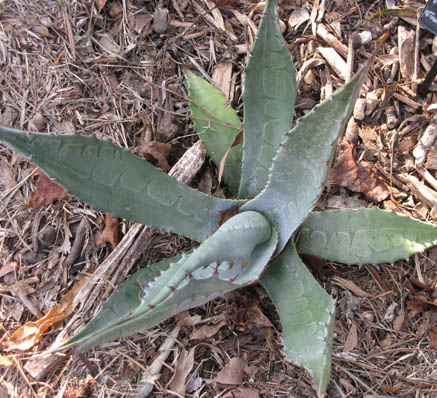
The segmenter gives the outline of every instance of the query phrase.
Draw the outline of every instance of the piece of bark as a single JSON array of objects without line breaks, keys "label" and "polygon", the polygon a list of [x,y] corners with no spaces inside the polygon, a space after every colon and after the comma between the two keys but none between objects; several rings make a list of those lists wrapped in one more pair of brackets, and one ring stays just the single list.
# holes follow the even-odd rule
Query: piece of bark
[{"label": "piece of bark", "polygon": [[398,26],[398,36],[399,58],[400,68],[402,76],[406,79],[411,80],[414,78],[414,64],[415,42],[415,32],[412,30],[408,30],[403,26]]},{"label": "piece of bark", "polygon": [[360,98],[359,99],[358,98],[354,107],[353,116],[356,120],[362,121],[365,117],[366,106],[367,102],[366,99]]},{"label": "piece of bark", "polygon": [[428,187],[415,177],[411,175],[404,174],[400,174],[396,176],[400,181],[407,185],[410,190],[421,200],[427,205],[431,208],[431,215],[435,221],[437,218],[437,193]]},{"label": "piece of bark", "polygon": [[76,260],[80,255],[82,250],[86,235],[87,221],[86,217],[82,217],[82,218],[76,231],[75,237],[70,251],[65,261],[65,265],[69,266],[73,265]]},{"label": "piece of bark", "polygon": [[317,35],[338,53],[344,58],[346,58],[348,53],[348,47],[343,44],[343,43],[327,30],[325,26],[323,24],[319,24],[317,27]]},{"label": "piece of bark", "polygon": [[404,103],[415,110],[417,110],[417,111],[422,108],[422,105],[410,98],[406,96],[396,92],[393,92],[393,97]]},{"label": "piece of bark", "polygon": [[181,159],[174,165],[169,174],[171,176],[177,180],[186,184],[190,183],[191,181],[200,169],[204,163],[207,151],[205,145],[199,140],[190,148],[186,151]]},{"label": "piece of bark", "polygon": [[395,128],[398,123],[398,119],[396,114],[394,106],[389,106],[386,108],[387,126],[390,130]]},{"label": "piece of bark", "polygon": [[288,23],[290,27],[294,31],[298,29],[300,25],[304,23],[310,19],[310,15],[308,10],[307,9],[302,7],[298,7],[293,11],[288,20]]},{"label": "piece of bark", "polygon": [[437,148],[432,148],[428,153],[426,159],[426,163],[425,161],[424,167],[430,169],[437,170]]},{"label": "piece of bark", "polygon": [[420,167],[416,166],[416,169],[418,172],[424,179],[433,189],[437,191],[437,181],[432,174],[427,171],[424,167]]},{"label": "piece of bark", "polygon": [[29,298],[27,292],[26,293],[26,288],[23,284],[23,281],[17,281],[16,283],[10,286],[9,285],[9,289],[14,296],[18,298],[21,302],[35,317],[37,319],[41,318],[43,316],[41,312],[37,307],[35,303]]},{"label": "piece of bark", "polygon": [[212,79],[215,83],[218,88],[222,91],[228,101],[232,101],[231,95],[232,79],[232,62],[219,62],[214,68]]},{"label": "piece of bark", "polygon": [[321,95],[321,101],[326,100],[324,99],[330,98],[333,92],[333,87],[331,75],[329,69],[325,64],[322,69],[321,78],[322,82]]},{"label": "piece of bark", "polygon": [[343,349],[344,352],[350,352],[354,350],[357,347],[358,343],[358,336],[356,324],[353,320],[352,324],[346,339]]},{"label": "piece of bark", "polygon": [[319,47],[318,50],[322,56],[332,68],[337,75],[343,80],[346,80],[346,76],[347,66],[345,61],[333,48],[323,47]]},{"label": "piece of bark", "polygon": [[224,19],[219,7],[216,6],[215,2],[207,0],[204,0],[204,1],[210,10],[213,17],[216,22],[217,26],[219,27],[221,31],[226,31]]},{"label": "piece of bark", "polygon": [[163,141],[167,142],[174,137],[179,127],[173,122],[173,116],[172,114],[174,110],[172,97],[166,93],[165,80],[162,85],[161,96],[162,96],[161,103],[161,110],[159,114],[158,119],[157,134]]},{"label": "piece of bark", "polygon": [[416,160],[416,166],[422,167],[427,157],[427,153],[431,148],[434,142],[437,137],[437,120],[434,120],[427,126],[419,141],[418,145],[416,147],[413,151],[413,155]]},{"label": "piece of bark", "polygon": [[310,70],[323,64],[323,62],[316,58],[312,58],[306,61],[305,61],[301,68],[297,73],[296,75],[297,89],[299,91],[306,75],[308,72]]},{"label": "piece of bark", "polygon": [[381,100],[382,91],[380,90],[373,90],[375,91],[371,91],[366,94],[366,108],[365,115],[369,117],[378,106],[380,104]]},{"label": "piece of bark", "polygon": [[160,353],[150,366],[148,366],[148,372],[144,372],[142,377],[139,383],[139,387],[135,396],[137,398],[147,398],[152,391],[154,387],[155,378],[157,377],[161,370],[163,365],[167,359],[175,342],[180,330],[180,326],[176,326],[169,334],[160,347],[158,351]]},{"label": "piece of bark", "polygon": [[348,83],[351,79],[353,75],[354,66],[355,62],[355,51],[361,44],[361,37],[358,33],[354,32],[350,36],[348,44],[347,57],[347,66],[345,83]]},{"label": "piece of bark", "polygon": [[319,9],[319,0],[314,0],[313,5],[311,12],[310,17],[312,32],[313,36],[316,36],[317,32],[317,26],[316,21]]}]

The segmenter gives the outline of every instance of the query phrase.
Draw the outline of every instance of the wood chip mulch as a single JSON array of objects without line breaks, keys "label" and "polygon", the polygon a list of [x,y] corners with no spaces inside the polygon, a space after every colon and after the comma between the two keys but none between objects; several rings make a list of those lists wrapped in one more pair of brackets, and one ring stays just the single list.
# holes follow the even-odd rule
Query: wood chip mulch
[{"label": "wood chip mulch", "polygon": [[[74,311],[65,319],[50,326],[31,348],[0,353],[0,397],[178,397],[315,397],[311,379],[304,370],[285,362],[280,343],[278,316],[260,285],[248,287],[134,336],[103,345],[77,358],[47,352],[49,348],[86,324],[115,286],[138,268],[192,247],[190,240],[122,220],[116,221],[69,196],[42,207],[25,206],[37,181],[32,165],[0,144],[0,309],[1,343],[5,343],[15,330],[29,321],[37,321],[83,278],[89,277]],[[110,139],[205,192],[225,196],[229,193],[217,180],[217,172],[198,143],[190,118],[182,72],[185,67],[216,83],[241,115],[242,72],[261,17],[262,3],[245,0],[91,0],[55,1],[0,0],[0,124],[27,130],[80,133]],[[279,0],[280,16],[286,42],[295,63],[298,79],[297,118],[344,84],[375,48],[376,39],[389,29],[388,37],[376,59],[354,112],[355,121],[338,150],[340,169],[332,175],[318,209],[371,206],[392,209],[426,221],[437,222],[437,168],[435,83],[418,96],[417,91],[436,58],[437,41],[432,34],[416,26],[423,1]],[[437,393],[437,318],[436,313],[437,252],[435,248],[395,264],[357,267],[308,261],[321,284],[337,299],[332,374],[328,397],[430,397]],[[190,147],[195,156],[185,155],[183,167],[178,162]],[[105,220],[115,226],[105,230]]]}]

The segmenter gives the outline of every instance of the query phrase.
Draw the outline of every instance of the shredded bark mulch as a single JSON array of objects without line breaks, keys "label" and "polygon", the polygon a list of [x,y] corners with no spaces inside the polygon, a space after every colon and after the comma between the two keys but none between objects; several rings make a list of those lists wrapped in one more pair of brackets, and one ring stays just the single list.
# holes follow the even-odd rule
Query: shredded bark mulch
[{"label": "shredded bark mulch", "polygon": [[[29,162],[0,145],[0,308],[2,353],[0,357],[0,397],[156,397],[179,396],[208,397],[315,397],[311,379],[304,370],[285,361],[280,342],[280,324],[273,306],[260,286],[251,286],[190,311],[142,333],[94,348],[80,357],[49,353],[49,348],[77,332],[92,317],[117,284],[139,268],[192,247],[193,241],[123,220],[116,220],[63,193],[47,198],[52,190]],[[261,17],[263,4],[246,0],[105,0],[43,1],[5,0],[0,1],[0,124],[26,130],[79,133],[108,139],[143,157],[180,180],[211,195],[229,196],[197,138],[190,118],[182,71],[185,67],[215,83],[241,115],[242,72]],[[437,163],[435,111],[436,85],[420,86],[436,59],[437,42],[432,34],[416,26],[422,1],[295,0],[278,2],[285,41],[295,62],[298,80],[297,118],[344,84],[373,51],[377,39],[388,30],[388,37],[376,59],[337,154],[337,161],[318,209],[371,206],[392,209],[426,221],[437,222]],[[337,303],[332,373],[328,397],[432,397],[437,386],[436,248],[394,264],[354,267],[308,259],[307,264]],[[49,310],[68,301],[68,309],[52,321],[41,336],[23,335],[15,346],[7,346],[13,333],[28,322],[40,327]],[[73,288],[80,292],[74,300],[65,295]]]}]

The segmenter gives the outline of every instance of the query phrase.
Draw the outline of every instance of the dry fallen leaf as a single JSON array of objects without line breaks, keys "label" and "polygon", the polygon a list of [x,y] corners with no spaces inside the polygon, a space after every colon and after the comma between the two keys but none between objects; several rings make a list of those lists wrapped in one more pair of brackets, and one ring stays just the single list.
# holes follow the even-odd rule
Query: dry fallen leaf
[{"label": "dry fallen leaf", "polygon": [[352,321],[352,324],[345,342],[343,351],[345,352],[349,352],[353,351],[353,349],[357,347],[358,343],[358,339],[357,328],[355,322]]},{"label": "dry fallen leaf", "polygon": [[199,323],[201,321],[202,317],[199,315],[195,315],[191,316],[188,310],[185,310],[174,317],[178,326],[185,327],[192,327]]},{"label": "dry fallen leaf", "polygon": [[147,160],[151,160],[151,158],[155,159],[158,163],[159,168],[166,172],[170,169],[167,160],[168,155],[172,148],[171,144],[166,143],[162,143],[155,141],[151,141],[149,142],[145,142],[139,145],[139,151],[145,156]]},{"label": "dry fallen leaf", "polygon": [[[355,145],[345,136],[339,146],[337,162],[330,172],[330,182],[337,185],[343,186],[354,192],[362,192],[368,200],[379,202],[383,200],[389,195],[389,191],[385,183],[379,179],[369,165],[357,164],[354,158],[353,153]],[[350,127],[356,122],[350,122],[348,126],[348,130],[354,129],[355,126]]]},{"label": "dry fallen leaf", "polygon": [[117,246],[119,241],[118,237],[119,227],[119,220],[108,213],[105,213],[105,226],[98,243],[99,246],[102,246],[109,242],[113,250]]},{"label": "dry fallen leaf", "polygon": [[227,324],[226,320],[222,320],[222,321],[215,325],[210,326],[208,325],[203,326],[200,328],[194,331],[193,332],[190,336],[190,340],[204,339],[209,338],[215,335],[222,327],[227,325]]},{"label": "dry fallen leaf", "polygon": [[234,357],[228,362],[222,370],[218,372],[216,379],[217,384],[218,383],[230,385],[240,385],[243,381],[245,362],[242,358]]},{"label": "dry fallen leaf", "polygon": [[98,11],[101,12],[101,11],[105,5],[107,1],[108,0],[95,0],[95,3]]},{"label": "dry fallen leaf", "polygon": [[39,169],[32,165],[31,166],[31,170],[36,170],[33,175],[33,177],[38,176],[38,179],[36,183],[35,189],[30,196],[28,200],[24,206],[24,209],[34,208],[51,204],[54,200],[61,200],[67,196],[67,192],[60,186],[46,175]]},{"label": "dry fallen leaf", "polygon": [[238,213],[239,209],[238,205],[235,205],[227,210],[221,211],[218,212],[220,219],[218,225],[219,223],[219,226],[223,225],[224,223]]},{"label": "dry fallen leaf", "polygon": [[437,350],[437,331],[434,331],[430,329],[429,331],[428,329],[428,336],[430,347],[435,350]]},{"label": "dry fallen leaf", "polygon": [[159,34],[164,34],[168,27],[168,9],[162,7],[162,3],[155,8],[153,23],[152,27],[153,31]]},{"label": "dry fallen leaf", "polygon": [[237,389],[230,391],[225,395],[224,394],[223,398],[259,398],[260,394],[258,390],[254,390],[246,388],[237,388]]},{"label": "dry fallen leaf", "polygon": [[393,320],[393,329],[397,331],[399,331],[401,330],[405,320],[405,316],[403,313],[399,315]]},{"label": "dry fallen leaf", "polygon": [[14,366],[14,363],[8,356],[0,355],[0,367],[9,367]]},{"label": "dry fallen leaf", "polygon": [[243,332],[246,332],[250,328],[254,326],[258,328],[274,327],[269,320],[262,312],[258,307],[250,307],[248,308],[241,308],[236,311],[232,316],[232,320],[243,327]]},{"label": "dry fallen leaf", "polygon": [[192,347],[189,352],[183,348],[177,360],[174,377],[169,386],[169,390],[177,394],[184,395],[186,388],[186,380],[194,365],[194,352],[196,347]]},{"label": "dry fallen leaf", "polygon": [[62,297],[61,303],[49,309],[45,316],[36,321],[32,321],[28,322],[15,331],[6,342],[2,345],[4,350],[8,351],[13,350],[27,350],[37,343],[40,338],[49,327],[55,323],[61,321],[72,313],[78,303],[74,301],[76,296],[88,278],[84,278],[76,283],[73,288]]},{"label": "dry fallen leaf", "polygon": [[163,84],[160,105],[160,111],[158,114],[158,119],[157,123],[158,125],[156,130],[157,136],[161,138],[161,140],[167,142],[174,137],[178,130],[178,126],[174,122],[174,110],[173,100],[171,96],[167,94],[165,86],[163,82]]},{"label": "dry fallen leaf", "polygon": [[213,0],[217,7],[232,6],[236,4],[237,4],[237,0]]},{"label": "dry fallen leaf", "polygon": [[406,302],[407,308],[410,312],[410,317],[413,317],[419,313],[424,312],[430,310],[437,310],[437,305],[433,302],[428,300],[423,296],[419,295],[421,296],[418,296],[414,297],[414,301],[412,300]]},{"label": "dry fallen leaf", "polygon": [[234,141],[228,149],[227,149],[220,162],[219,167],[218,180],[220,184],[222,178],[226,160],[231,148],[243,143],[243,135],[242,131],[240,131],[235,138]]},{"label": "dry fallen leaf", "polygon": [[48,121],[43,114],[38,112],[33,117],[29,122],[28,129],[32,131],[42,131],[46,129]]},{"label": "dry fallen leaf", "polygon": [[123,12],[123,7],[121,3],[116,1],[111,3],[110,2],[109,15],[114,18],[122,14]]},{"label": "dry fallen leaf", "polygon": [[294,30],[298,29],[301,24],[309,20],[310,18],[309,11],[306,9],[302,7],[297,7],[292,13],[289,18],[288,22],[292,30]]},{"label": "dry fallen leaf", "polygon": [[[48,38],[50,35],[49,31],[47,27],[42,25],[35,25],[37,26],[33,26],[31,30],[40,37],[43,38]],[[33,130],[35,131],[40,131],[38,130]],[[30,129],[32,130],[34,129]]]},{"label": "dry fallen leaf", "polygon": [[429,324],[428,337],[430,346],[435,350],[437,350],[437,311],[434,307],[431,311],[429,319]]},{"label": "dry fallen leaf", "polygon": [[351,291],[355,295],[361,297],[367,297],[371,294],[368,293],[363,290],[353,282],[350,280],[342,278],[338,276],[334,276],[333,281],[337,284],[344,289]]},{"label": "dry fallen leaf", "polygon": [[145,36],[149,34],[151,29],[151,23],[153,19],[153,16],[149,14],[145,13],[140,13],[135,15],[134,28],[137,33],[142,35]]},{"label": "dry fallen leaf", "polygon": [[121,50],[121,46],[117,44],[113,38],[107,33],[105,33],[100,37],[98,38],[98,42],[103,49],[107,51],[110,55],[116,55],[120,54]]}]

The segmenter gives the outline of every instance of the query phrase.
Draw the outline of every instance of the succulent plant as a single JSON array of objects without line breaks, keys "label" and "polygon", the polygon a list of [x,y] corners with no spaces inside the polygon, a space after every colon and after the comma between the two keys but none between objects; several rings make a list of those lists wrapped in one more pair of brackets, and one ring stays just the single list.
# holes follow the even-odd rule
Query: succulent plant
[{"label": "succulent plant", "polygon": [[[323,190],[337,142],[345,127],[368,71],[371,60],[344,86],[306,115],[292,128],[296,90],[295,69],[281,34],[274,0],[268,0],[245,73],[243,101],[244,105],[243,144],[233,146],[240,129],[240,120],[221,93],[210,84],[190,72],[185,73],[189,88],[190,105],[195,127],[217,166],[226,158],[223,176],[230,190],[238,199],[223,199],[206,195],[178,182],[150,164],[110,142],[83,135],[31,133],[0,126],[0,141],[29,159],[72,194],[95,207],[117,216],[180,234],[203,243],[191,252],[147,266],[120,285],[89,324],[64,345],[79,353],[103,343],[153,326],[183,310],[193,308],[227,292],[259,281],[267,291],[279,313],[286,356],[292,362],[305,367],[314,377],[316,390],[323,395],[329,382],[335,302],[320,286],[301,261],[298,252],[309,253],[324,259],[351,264],[394,262],[430,247],[437,242],[437,230],[434,226],[394,213],[373,208],[354,210],[312,212]],[[220,226],[221,214],[236,208],[238,212]]]}]

